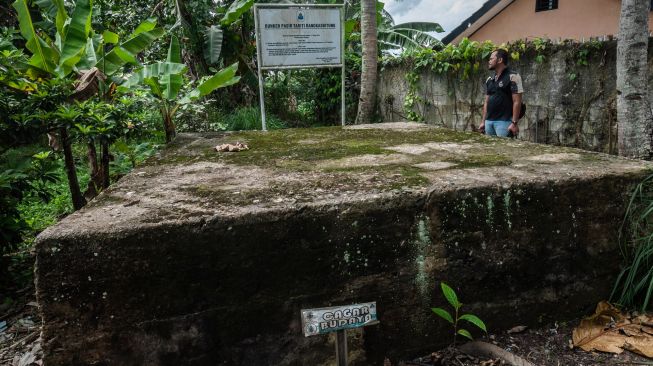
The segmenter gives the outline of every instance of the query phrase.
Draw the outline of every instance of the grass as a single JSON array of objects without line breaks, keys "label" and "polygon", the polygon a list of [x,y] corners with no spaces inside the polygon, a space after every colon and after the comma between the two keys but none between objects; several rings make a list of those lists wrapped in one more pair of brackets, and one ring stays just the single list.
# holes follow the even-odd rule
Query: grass
[{"label": "grass", "polygon": [[635,187],[632,193],[621,228],[619,240],[622,254],[626,265],[618,276],[611,295],[611,299],[628,308],[635,308],[645,311],[649,308],[653,293],[653,175],[650,175]]}]

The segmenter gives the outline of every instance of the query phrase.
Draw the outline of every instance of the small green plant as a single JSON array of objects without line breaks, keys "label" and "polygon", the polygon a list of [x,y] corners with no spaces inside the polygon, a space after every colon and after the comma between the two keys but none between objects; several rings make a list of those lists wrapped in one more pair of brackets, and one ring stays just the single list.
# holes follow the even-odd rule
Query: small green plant
[{"label": "small green plant", "polygon": [[454,332],[453,342],[455,345],[458,334],[471,340],[474,340],[471,334],[468,330],[459,327],[459,321],[464,320],[474,325],[487,333],[486,326],[482,320],[473,314],[464,314],[459,316],[462,303],[460,303],[454,290],[445,283],[441,281],[441,289],[444,296],[451,306],[454,308],[455,316],[453,316],[447,311],[441,308],[435,307],[431,309],[435,314],[452,324]]},{"label": "small green plant", "polygon": [[629,308],[637,309],[643,312],[650,310],[653,297],[653,268],[650,264],[653,260],[653,175],[650,175],[635,187],[631,195],[619,233],[619,242],[624,266],[615,283],[610,299],[623,306]]}]

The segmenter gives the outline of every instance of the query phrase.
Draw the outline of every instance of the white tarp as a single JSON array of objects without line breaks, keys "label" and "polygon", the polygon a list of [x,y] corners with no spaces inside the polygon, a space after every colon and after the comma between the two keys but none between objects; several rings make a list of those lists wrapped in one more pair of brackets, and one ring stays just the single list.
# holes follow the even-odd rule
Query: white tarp
[{"label": "white tarp", "polygon": [[267,8],[257,6],[258,20],[259,44],[263,68],[269,68],[291,66],[338,66],[342,64],[342,26],[339,8],[290,6],[286,8]]}]

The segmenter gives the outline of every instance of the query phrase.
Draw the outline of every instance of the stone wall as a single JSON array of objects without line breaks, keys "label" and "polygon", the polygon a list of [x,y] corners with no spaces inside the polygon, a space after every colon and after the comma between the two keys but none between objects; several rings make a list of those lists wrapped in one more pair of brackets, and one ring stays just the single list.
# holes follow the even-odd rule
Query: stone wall
[{"label": "stone wall", "polygon": [[[524,84],[524,100],[527,105],[527,113],[520,123],[520,138],[528,141],[577,147],[589,150],[616,154],[617,123],[616,118],[616,41],[607,41],[592,49],[586,59],[587,65],[582,65],[578,44],[550,45],[546,51],[544,61],[540,63],[535,61],[537,54],[531,50],[521,55],[520,59],[510,66],[521,74]],[[425,100],[414,109],[422,115],[427,123],[449,127],[459,130],[471,130],[480,124],[484,94],[484,81],[492,72],[485,70],[485,64],[480,64],[480,70],[464,81],[459,72],[441,75],[429,70],[420,72],[420,79],[418,83],[418,95]],[[378,88],[378,101],[383,121],[406,121],[406,114],[402,107],[409,88],[405,76],[415,66],[404,64],[383,67],[380,73]]]}]

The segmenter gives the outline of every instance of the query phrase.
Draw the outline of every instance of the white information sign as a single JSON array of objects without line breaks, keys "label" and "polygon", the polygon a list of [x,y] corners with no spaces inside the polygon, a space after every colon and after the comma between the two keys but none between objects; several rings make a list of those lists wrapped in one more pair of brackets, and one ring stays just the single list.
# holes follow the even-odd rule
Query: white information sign
[{"label": "white information sign", "polygon": [[301,310],[302,324],[304,331],[306,337],[314,335],[323,334],[336,331],[372,325],[378,323],[377,316],[376,302],[324,308],[309,309]]},{"label": "white information sign", "polygon": [[341,9],[336,7],[324,7],[290,6],[284,8],[257,6],[256,10],[258,19],[258,47],[260,47],[262,68],[276,68],[304,66],[328,66],[337,67],[342,65],[342,38]]}]

